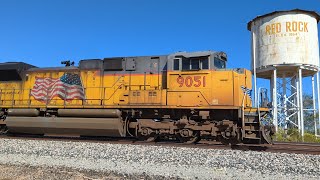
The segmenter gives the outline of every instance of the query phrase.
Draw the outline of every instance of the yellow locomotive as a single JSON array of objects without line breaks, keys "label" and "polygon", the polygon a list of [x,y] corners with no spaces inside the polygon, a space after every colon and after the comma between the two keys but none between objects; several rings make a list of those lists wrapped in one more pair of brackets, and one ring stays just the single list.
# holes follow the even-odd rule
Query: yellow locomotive
[{"label": "yellow locomotive", "polygon": [[64,62],[67,67],[40,68],[21,62],[16,63],[10,62],[0,64],[0,97],[1,119],[0,124],[2,133],[18,133],[52,135],[103,136],[132,136],[143,140],[150,141],[160,138],[174,138],[186,143],[198,142],[201,138],[216,140],[226,143],[271,143],[270,136],[272,129],[261,124],[261,119],[269,111],[265,108],[253,108],[251,98],[252,81],[251,72],[245,69],[226,69],[227,56],[224,52],[206,51],[200,52],[180,52],[168,55],[155,56],[122,57],[98,59],[81,60],[78,67],[70,65],[68,61]]}]

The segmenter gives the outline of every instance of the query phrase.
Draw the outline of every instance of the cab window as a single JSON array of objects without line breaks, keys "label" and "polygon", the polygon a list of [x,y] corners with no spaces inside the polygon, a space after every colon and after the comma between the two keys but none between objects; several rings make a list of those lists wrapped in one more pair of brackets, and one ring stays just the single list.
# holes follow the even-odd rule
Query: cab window
[{"label": "cab window", "polygon": [[181,59],[174,59],[174,66],[173,70],[179,70],[179,66],[180,62],[179,64],[180,60]]},{"label": "cab window", "polygon": [[200,61],[197,59],[191,59],[191,70],[199,70],[200,68]]},{"label": "cab window", "polygon": [[209,69],[208,58],[209,57],[196,57],[198,58],[194,58],[184,59],[182,61],[182,70],[196,70]]},{"label": "cab window", "polygon": [[214,58],[214,64],[215,68],[220,69],[225,69],[226,68],[226,64],[225,61],[222,60],[218,58]]},{"label": "cab window", "polygon": [[201,61],[202,69],[209,69],[209,62],[207,57],[206,59],[204,59]]},{"label": "cab window", "polygon": [[190,70],[190,59],[183,59],[182,62],[182,70]]}]

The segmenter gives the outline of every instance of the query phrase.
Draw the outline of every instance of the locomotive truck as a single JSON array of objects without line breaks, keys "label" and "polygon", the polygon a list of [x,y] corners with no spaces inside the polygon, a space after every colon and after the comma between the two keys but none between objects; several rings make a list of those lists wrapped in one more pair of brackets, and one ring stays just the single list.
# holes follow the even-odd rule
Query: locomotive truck
[{"label": "locomotive truck", "polygon": [[178,52],[170,55],[125,57],[80,60],[78,67],[66,61],[66,67],[55,67],[41,68],[22,62],[14,62],[0,63],[0,121],[1,133],[49,135],[92,136],[133,137],[146,141],[163,139],[173,139],[185,143],[193,143],[203,139],[220,141],[225,144],[250,143],[271,143],[272,126],[263,125],[262,120],[269,112],[267,108],[257,107],[252,107],[251,93],[252,85],[252,76],[250,71],[242,68],[232,69],[226,69],[227,56],[224,52],[208,51],[198,52]]}]

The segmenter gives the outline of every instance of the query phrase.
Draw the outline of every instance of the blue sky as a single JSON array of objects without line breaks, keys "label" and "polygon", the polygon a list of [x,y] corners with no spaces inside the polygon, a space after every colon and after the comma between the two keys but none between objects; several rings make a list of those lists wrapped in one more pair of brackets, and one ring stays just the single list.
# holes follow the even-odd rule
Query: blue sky
[{"label": "blue sky", "polygon": [[148,55],[168,54],[179,51],[216,50],[226,52],[228,56],[228,68],[241,67],[250,68],[250,33],[247,29],[247,22],[259,15],[278,10],[288,10],[297,8],[320,12],[320,0],[245,0],[241,1],[233,0],[216,1],[212,0],[27,0],[0,0],[0,62],[13,61],[23,61],[40,67],[51,66],[60,66],[60,61],[69,59],[77,62],[82,59],[121,56]]}]

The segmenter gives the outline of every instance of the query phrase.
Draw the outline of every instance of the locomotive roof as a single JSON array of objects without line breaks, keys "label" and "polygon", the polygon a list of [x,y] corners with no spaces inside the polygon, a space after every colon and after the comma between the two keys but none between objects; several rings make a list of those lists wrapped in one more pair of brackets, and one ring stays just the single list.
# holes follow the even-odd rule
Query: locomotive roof
[{"label": "locomotive roof", "polygon": [[187,58],[194,57],[208,56],[212,55],[214,56],[225,57],[223,58],[226,62],[227,60],[227,54],[221,51],[215,51],[207,50],[209,51],[204,51],[188,52],[179,52],[171,54],[168,56],[170,60],[171,59],[178,56],[182,56]]},{"label": "locomotive roof", "polygon": [[100,59],[84,59],[79,61],[81,61],[92,60],[90,61],[95,60],[111,59],[116,58],[134,58],[138,57],[142,58],[147,57],[170,57],[179,56],[183,56],[187,58],[193,57],[206,56],[214,55],[219,54],[223,54],[227,55],[225,53],[221,51],[216,51],[209,50],[205,51],[193,51],[195,52],[179,51],[171,54],[163,55],[154,55],[136,56],[123,56],[107,57]]},{"label": "locomotive roof", "polygon": [[66,71],[70,70],[71,71],[80,69],[78,67],[74,66],[69,66],[67,67],[52,67],[36,68],[32,68],[28,70],[29,72],[42,71],[62,71],[60,70]]},{"label": "locomotive roof", "polygon": [[182,51],[171,54],[168,56],[183,56],[187,58],[191,57],[200,56],[208,56],[213,55],[221,52],[215,51],[207,50],[209,51],[202,51],[190,52]]},{"label": "locomotive roof", "polygon": [[[96,64],[103,63],[104,60],[110,61],[107,60],[111,59],[126,58],[158,58],[158,57],[162,59],[172,59],[176,57],[181,56],[188,58],[192,57],[211,56],[209,55],[217,56],[221,56],[225,57],[225,61],[227,56],[224,52],[218,51],[213,51],[209,50],[207,51],[201,51],[191,52],[181,51],[167,55],[162,55],[142,56],[136,56],[116,57],[111,57],[100,59],[84,59],[79,61],[79,66],[56,67],[48,67],[38,68],[35,66],[30,65],[22,62],[16,62],[0,63],[0,70],[3,68],[14,67],[26,65],[29,67],[25,69],[29,72],[33,72],[54,71],[75,71],[81,69],[82,69],[81,63],[85,62],[91,64]],[[89,65],[84,65],[87,66]]]},{"label": "locomotive roof", "polygon": [[20,62],[7,62],[3,63],[0,63],[0,81],[21,81],[23,76],[24,76],[26,71],[31,68],[35,68],[35,66],[26,63]]},{"label": "locomotive roof", "polygon": [[0,63],[0,70],[8,70],[12,69],[13,71],[13,69],[18,70],[24,70],[32,68],[37,68],[37,67],[30,64],[29,64],[22,62],[3,62],[5,63]]}]

